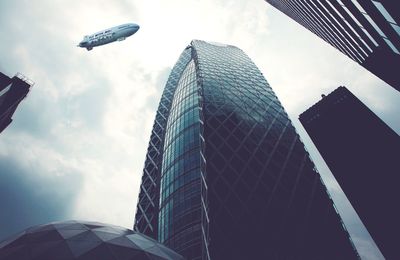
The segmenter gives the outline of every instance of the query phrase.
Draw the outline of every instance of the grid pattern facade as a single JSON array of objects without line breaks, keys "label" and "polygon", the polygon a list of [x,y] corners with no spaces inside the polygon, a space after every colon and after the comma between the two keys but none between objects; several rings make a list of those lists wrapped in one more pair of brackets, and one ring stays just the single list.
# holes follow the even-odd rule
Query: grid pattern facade
[{"label": "grid pattern facade", "polygon": [[325,188],[304,147],[281,104],[261,73],[245,53],[236,47],[194,40],[186,50],[190,50],[191,57],[178,80],[167,121],[163,149],[160,187],[158,240],[189,259],[358,259],[357,254]]},{"label": "grid pattern facade", "polygon": [[345,87],[339,87],[299,116],[300,120],[309,135],[326,162],[338,182],[383,254],[388,259],[400,259],[400,253],[398,249],[397,236],[400,229],[400,212],[398,208],[398,200],[400,193],[398,188],[400,168],[399,154],[400,148],[400,136],[389,127]]},{"label": "grid pattern facade", "polygon": [[160,199],[159,241],[179,251],[189,259],[201,259],[202,244],[201,219],[201,185],[201,165],[200,110],[199,89],[196,77],[196,69],[193,59],[187,66],[180,79],[176,90],[168,121],[166,133],[164,150],[161,182]]},{"label": "grid pattern facade", "polygon": [[269,3],[321,38],[341,52],[356,62],[360,64],[396,89],[400,91],[400,78],[397,71],[400,66],[400,10],[396,1],[384,0],[329,0],[325,1],[319,0],[304,1],[290,0],[265,0]]},{"label": "grid pattern facade", "polygon": [[160,183],[163,151],[165,131],[175,89],[182,73],[187,64],[190,60],[191,56],[190,50],[185,50],[181,55],[171,72],[161,98],[154,123],[147,152],[138,201],[134,225],[134,229],[144,234],[157,239],[158,235],[158,217],[160,190]]}]

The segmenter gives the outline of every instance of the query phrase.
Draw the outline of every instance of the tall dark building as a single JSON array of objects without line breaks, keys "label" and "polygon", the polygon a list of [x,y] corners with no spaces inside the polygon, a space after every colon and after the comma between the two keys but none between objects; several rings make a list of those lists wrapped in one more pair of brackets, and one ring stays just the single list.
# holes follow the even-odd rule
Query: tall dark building
[{"label": "tall dark building", "polygon": [[398,200],[400,196],[399,184],[400,180],[400,137],[348,90],[344,87],[340,87],[300,115],[301,122],[347,196],[384,256],[388,259],[400,259],[400,252],[398,248],[398,236],[400,229],[400,208]]},{"label": "tall dark building", "polygon": [[183,52],[172,70],[161,99],[151,137],[145,164],[134,229],[153,237],[189,259],[231,259],[358,259],[357,253],[312,162],[281,104],[257,67],[244,52],[234,46],[217,44],[194,40]]},{"label": "tall dark building", "polygon": [[400,9],[397,1],[385,0],[330,0],[324,1],[312,0],[308,1],[288,0],[265,0],[269,3],[321,38],[377,76],[395,88],[400,92],[400,75],[398,71],[400,64]]},{"label": "tall dark building", "polygon": [[21,74],[16,74],[13,78],[9,78],[9,77],[0,72],[0,134],[12,121],[12,116],[17,108],[20,102],[25,98],[28,93],[30,88],[34,83],[32,82]]}]

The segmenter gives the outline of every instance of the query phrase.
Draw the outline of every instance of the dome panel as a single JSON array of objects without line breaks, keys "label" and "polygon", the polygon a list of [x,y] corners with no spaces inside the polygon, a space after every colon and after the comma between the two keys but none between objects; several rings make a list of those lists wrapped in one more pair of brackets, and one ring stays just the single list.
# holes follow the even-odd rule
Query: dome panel
[{"label": "dome panel", "polygon": [[67,243],[71,251],[75,257],[78,257],[95,248],[99,246],[102,242],[98,241],[88,240],[77,240],[75,241],[67,241]]},{"label": "dome panel", "polygon": [[107,241],[120,237],[120,235],[114,233],[98,231],[96,231],[98,230],[94,231],[94,234],[103,241]]},{"label": "dome panel", "polygon": [[[69,247],[66,242],[67,241],[62,241],[53,247],[49,248],[41,254],[37,255],[35,255],[31,254],[29,260],[51,260],[55,259],[60,260],[66,260],[75,259]],[[6,260],[13,260],[16,258],[3,258]],[[38,248],[42,247],[42,244],[37,244],[36,247]],[[33,246],[31,246],[31,250],[34,250]]]},{"label": "dome panel", "polygon": [[151,239],[146,238],[139,234],[132,234],[127,236],[128,240],[129,239],[138,246],[142,249],[146,249],[155,246],[156,242],[153,240],[149,240]]},{"label": "dome panel", "polygon": [[143,259],[146,257],[142,250],[138,249],[135,253],[135,250],[131,248],[110,244],[108,244],[106,245],[116,258],[116,259],[121,260],[141,259]]},{"label": "dome panel", "polygon": [[84,230],[78,230],[74,229],[76,230],[63,229],[59,229],[58,231],[63,238],[65,239],[69,239],[73,237],[83,233],[88,231]]},{"label": "dome panel", "polygon": [[102,244],[96,247],[82,255],[77,259],[81,260],[119,260],[114,255],[109,249],[106,244]]},{"label": "dome panel", "polygon": [[114,239],[113,239],[106,242],[110,245],[113,245],[122,246],[135,249],[141,250],[141,248],[135,244],[129,239],[125,236],[123,237],[118,237]]},{"label": "dome panel", "polygon": [[30,255],[34,258],[38,257],[39,258],[41,257],[49,251],[60,246],[65,246],[65,242],[63,241],[50,241],[52,242],[48,242],[40,243],[39,247],[34,244],[33,245],[29,245],[30,253]]},{"label": "dome panel", "polygon": [[92,222],[67,221],[63,222],[56,222],[45,225],[36,226],[28,229],[24,232],[20,233],[0,242],[0,260],[90,260],[88,259],[103,260],[183,260],[183,257],[152,239],[134,231],[121,227]]},{"label": "dome panel", "polygon": [[27,245],[19,245],[21,246],[17,246],[8,248],[6,248],[3,253],[3,250],[0,250],[0,259],[5,259],[26,260],[30,260],[29,249]]}]

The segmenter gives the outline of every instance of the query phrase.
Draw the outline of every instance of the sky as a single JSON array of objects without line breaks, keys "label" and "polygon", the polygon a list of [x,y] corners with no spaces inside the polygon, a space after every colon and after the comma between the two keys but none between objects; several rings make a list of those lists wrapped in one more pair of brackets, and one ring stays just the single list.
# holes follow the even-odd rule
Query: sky
[{"label": "sky", "polygon": [[[170,71],[183,49],[194,39],[225,43],[239,47],[251,58],[263,73],[288,113],[318,168],[359,252],[364,259],[384,259],[381,255],[299,122],[298,115],[319,100],[322,93],[328,94],[340,85],[345,85],[373,111],[399,134],[400,130],[399,112],[400,93],[262,0],[243,1],[231,0],[172,0],[168,1],[122,0],[118,1],[94,0],[16,0],[0,2],[0,30],[2,37],[0,48],[0,71],[11,77],[19,71],[35,82],[28,96],[20,105],[13,117],[14,121],[0,136],[0,240],[30,226],[59,220],[76,219],[98,221],[132,228],[147,146],[159,99]],[[127,22],[137,22],[141,28],[136,34],[123,41],[95,48],[89,52],[76,46],[83,36]]]}]

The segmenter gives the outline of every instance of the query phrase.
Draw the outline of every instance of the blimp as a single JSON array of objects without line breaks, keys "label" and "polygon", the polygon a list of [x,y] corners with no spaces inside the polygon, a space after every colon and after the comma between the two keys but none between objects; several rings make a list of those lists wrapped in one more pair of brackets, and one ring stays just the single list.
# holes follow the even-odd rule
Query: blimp
[{"label": "blimp", "polygon": [[127,23],[117,26],[103,30],[93,34],[84,36],[83,40],[76,46],[79,47],[85,48],[89,51],[95,47],[107,44],[116,41],[121,41],[134,34],[140,29],[139,25],[134,23]]}]

